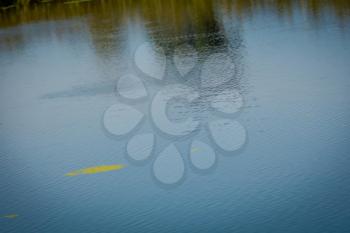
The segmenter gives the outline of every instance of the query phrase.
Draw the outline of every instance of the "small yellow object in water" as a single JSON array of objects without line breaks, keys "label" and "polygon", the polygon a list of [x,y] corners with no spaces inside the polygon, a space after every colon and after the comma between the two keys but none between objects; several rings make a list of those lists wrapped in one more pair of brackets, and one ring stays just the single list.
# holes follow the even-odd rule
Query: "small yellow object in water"
[{"label": "small yellow object in water", "polygon": [[10,215],[5,215],[4,218],[12,219],[18,217],[18,215],[16,214],[8,214]]},{"label": "small yellow object in water", "polygon": [[78,170],[65,174],[65,176],[75,176],[79,175],[92,174],[106,172],[114,170],[119,170],[125,167],[125,165],[121,164],[115,164],[113,165],[108,165],[92,167]]},{"label": "small yellow object in water", "polygon": [[192,148],[191,152],[193,153],[198,152],[201,150],[198,148]]}]

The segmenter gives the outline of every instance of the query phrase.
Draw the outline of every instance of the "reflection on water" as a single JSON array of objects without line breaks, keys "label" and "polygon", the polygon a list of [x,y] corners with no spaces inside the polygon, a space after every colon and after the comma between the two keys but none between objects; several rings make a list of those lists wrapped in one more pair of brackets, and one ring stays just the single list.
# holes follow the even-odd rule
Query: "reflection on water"
[{"label": "reflection on water", "polygon": [[[348,181],[350,124],[348,91],[350,87],[348,62],[350,58],[349,28],[350,2],[345,0],[272,0],[268,1],[152,0],[106,0],[67,4],[60,2],[40,3],[18,9],[9,9],[0,13],[0,200],[2,216],[15,213],[18,218],[0,220],[0,228],[7,232],[159,232],[346,232],[350,205],[346,197],[350,186]],[[75,171],[71,174],[100,173],[89,176],[65,177],[66,171]]]},{"label": "reflection on water", "polygon": [[36,4],[19,9],[13,9],[1,12],[2,19],[0,23],[1,26],[12,26],[17,24],[34,22],[39,20],[56,19],[67,19],[91,14],[92,18],[106,19],[115,21],[114,26],[123,23],[127,17],[139,15],[146,21],[162,24],[175,31],[198,30],[205,29],[206,27],[215,26],[211,20],[215,13],[213,11],[215,7],[219,5],[224,11],[228,11],[233,13],[239,17],[253,17],[257,11],[270,11],[282,17],[291,17],[293,13],[302,10],[309,16],[316,20],[320,20],[323,13],[335,15],[340,21],[348,20],[350,4],[348,0],[325,0],[321,1],[315,0],[256,0],[252,1],[238,0],[222,0],[216,1],[194,0],[187,1],[183,0],[158,1],[156,0],[122,0],[118,1],[106,0],[104,1],[98,1],[84,2],[80,4],[61,4],[65,1],[58,1],[42,4]]},{"label": "reflection on water", "polygon": [[[346,0],[327,0],[323,1],[313,0],[301,0],[297,1],[289,0],[275,0],[269,1],[259,0],[251,1],[239,0],[233,1],[229,0],[213,1],[200,0],[180,1],[159,1],[151,0],[129,1],[125,0],[117,1],[106,0],[108,1],[95,1],[78,4],[47,3],[43,4],[35,4],[29,7],[0,12],[0,27],[9,27],[27,23],[39,22],[45,20],[58,20],[77,19],[81,17],[85,17],[87,28],[97,51],[107,53],[104,48],[112,49],[118,47],[113,35],[128,26],[128,30],[137,30],[144,26],[157,34],[156,28],[161,27],[162,33],[161,37],[154,35],[156,39],[165,39],[179,35],[191,36],[201,33],[206,36],[201,38],[215,44],[218,39],[214,34],[221,30],[220,15],[227,14],[234,18],[230,23],[239,24],[242,20],[255,17],[261,13],[268,12],[278,16],[278,20],[293,21],[294,12],[304,14],[315,26],[324,19],[323,15],[336,18],[338,24],[346,26],[349,20],[350,3]],[[74,31],[81,30],[82,25],[75,25],[63,26],[53,25],[42,33],[35,32],[36,36],[46,37],[50,36],[47,30],[59,37],[67,33],[74,33]],[[18,46],[26,41],[22,36],[29,37],[20,33],[16,37],[6,38],[1,37],[1,44],[9,48]],[[197,38],[195,44],[200,46],[203,42]],[[135,25],[141,22],[143,25]],[[211,39],[210,35],[215,37]]]},{"label": "reflection on water", "polygon": [[[145,42],[136,47],[131,62],[137,69],[127,68],[127,73],[118,79],[115,90],[119,100],[105,111],[103,118],[103,124],[108,133],[120,139],[127,139],[127,156],[133,160],[146,162],[154,153],[155,158],[152,167],[154,178],[163,185],[176,185],[185,180],[185,163],[182,157],[191,157],[192,165],[203,172],[207,172],[214,167],[217,154],[220,151],[230,155],[242,148],[246,141],[246,129],[238,122],[232,120],[233,114],[240,111],[243,105],[243,99],[238,89],[240,80],[239,75],[239,62],[232,52],[234,49],[223,43],[214,50],[212,46],[205,46],[207,55],[202,51],[198,51],[185,39],[186,43],[181,42],[178,47],[172,48],[173,41]],[[177,141],[186,141],[199,133],[202,126],[206,127],[207,123],[208,133],[202,133],[202,138],[196,140],[190,148],[185,149],[186,145]],[[158,145],[159,138],[168,140],[169,145],[162,151],[158,153],[154,152]],[[217,112],[221,113],[224,120],[211,116]],[[141,107],[135,106],[134,100],[143,100]],[[165,53],[162,45],[167,46],[166,50],[172,49],[174,51]],[[141,126],[145,118],[149,118],[145,126]],[[204,143],[202,139],[209,141],[211,137],[211,142]],[[184,151],[179,153],[179,147]],[[172,70],[173,74],[167,71]],[[129,104],[122,103],[129,101]]]}]

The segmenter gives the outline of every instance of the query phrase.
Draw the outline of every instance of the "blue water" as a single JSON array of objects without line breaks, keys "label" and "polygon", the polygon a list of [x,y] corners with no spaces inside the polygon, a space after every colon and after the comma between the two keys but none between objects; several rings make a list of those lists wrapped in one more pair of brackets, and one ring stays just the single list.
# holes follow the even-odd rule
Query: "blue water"
[{"label": "blue water", "polygon": [[[283,20],[273,11],[258,11],[238,21],[234,12],[226,11],[216,5],[213,10],[215,27],[209,26],[200,33],[183,32],[173,37],[171,29],[158,22],[131,18],[115,26],[112,18],[93,17],[89,14],[72,18],[34,22],[0,29],[0,232],[51,232],[82,232],[86,233],[123,232],[172,232],[323,233],[350,233],[350,100],[349,96],[350,82],[350,29],[329,13],[320,13],[318,23],[307,17],[301,9],[295,8],[291,20]],[[184,79],[180,78],[172,61],[174,48],[181,43],[191,43],[199,53],[199,65],[211,54],[224,51],[229,53],[235,64],[236,70],[233,82],[213,91],[237,88],[244,98],[244,106],[235,119],[243,125],[247,133],[245,145],[232,155],[220,152],[210,140],[204,126],[186,138],[165,137],[147,118],[138,132],[153,132],[156,136],[156,146],[149,160],[143,163],[136,163],[127,158],[125,146],[131,136],[117,138],[110,135],[104,127],[103,116],[107,108],[119,100],[114,90],[118,78],[127,73],[135,73],[143,79],[148,91],[153,94],[169,84],[185,84],[196,86],[196,79],[201,71],[201,65],[196,66]],[[157,156],[170,142],[175,144],[185,160],[185,173],[180,182],[170,186],[161,184],[152,172],[152,165]],[[166,77],[163,82],[156,82],[143,74],[133,62],[135,50],[143,42],[151,42],[164,49],[167,60]],[[189,162],[187,151],[192,138],[201,139],[213,147],[217,154],[215,166],[204,173],[195,169]],[[71,177],[63,176],[68,172],[83,168],[117,163],[127,165],[124,169],[104,173]],[[149,117],[150,98],[133,104]],[[204,119],[209,120],[210,110],[204,112],[205,98],[194,111]],[[9,214],[18,214],[12,219],[1,217]]]}]

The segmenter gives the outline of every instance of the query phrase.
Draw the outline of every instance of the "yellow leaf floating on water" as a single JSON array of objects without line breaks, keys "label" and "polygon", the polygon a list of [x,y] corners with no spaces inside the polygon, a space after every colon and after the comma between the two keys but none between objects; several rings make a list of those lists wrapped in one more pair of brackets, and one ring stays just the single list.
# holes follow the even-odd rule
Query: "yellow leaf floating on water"
[{"label": "yellow leaf floating on water", "polygon": [[125,167],[125,165],[121,164],[116,164],[112,165],[108,165],[92,167],[87,168],[74,171],[73,171],[64,175],[68,176],[75,176],[79,175],[92,174],[106,172],[115,170],[119,170]]},{"label": "yellow leaf floating on water", "polygon": [[197,148],[192,148],[191,152],[194,153],[201,151],[200,150],[200,149],[196,147]]},{"label": "yellow leaf floating on water", "polygon": [[12,219],[18,217],[18,215],[16,214],[11,214],[3,216],[5,218]]}]

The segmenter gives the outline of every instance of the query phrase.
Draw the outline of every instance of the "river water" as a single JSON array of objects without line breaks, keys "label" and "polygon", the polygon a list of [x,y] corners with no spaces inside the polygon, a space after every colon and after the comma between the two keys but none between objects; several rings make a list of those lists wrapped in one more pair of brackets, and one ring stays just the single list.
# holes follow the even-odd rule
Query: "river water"
[{"label": "river water", "polygon": [[[350,232],[350,97],[350,5],[348,1],[201,1],[110,1],[74,3],[41,3],[22,9],[8,9],[0,14],[0,232],[82,232],[87,233],[120,232],[176,232],[343,233]],[[71,176],[65,174],[81,169],[118,163],[122,169],[100,173]]]}]

